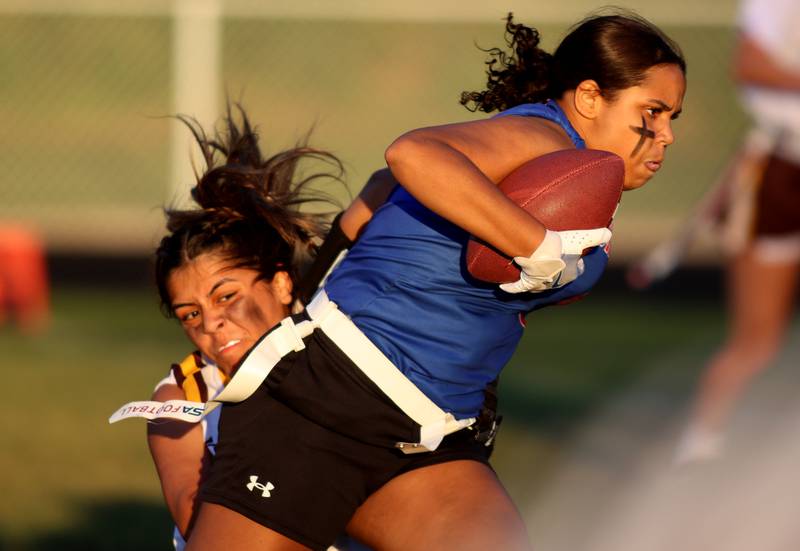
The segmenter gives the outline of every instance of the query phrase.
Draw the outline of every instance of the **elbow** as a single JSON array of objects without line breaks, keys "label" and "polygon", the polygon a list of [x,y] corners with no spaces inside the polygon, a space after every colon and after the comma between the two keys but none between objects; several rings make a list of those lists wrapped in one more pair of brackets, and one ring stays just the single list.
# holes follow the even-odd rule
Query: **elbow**
[{"label": "elbow", "polygon": [[422,157],[420,154],[426,147],[428,141],[418,129],[407,133],[396,139],[385,151],[385,160],[387,165],[396,178],[399,172],[402,172],[403,168],[413,163]]}]

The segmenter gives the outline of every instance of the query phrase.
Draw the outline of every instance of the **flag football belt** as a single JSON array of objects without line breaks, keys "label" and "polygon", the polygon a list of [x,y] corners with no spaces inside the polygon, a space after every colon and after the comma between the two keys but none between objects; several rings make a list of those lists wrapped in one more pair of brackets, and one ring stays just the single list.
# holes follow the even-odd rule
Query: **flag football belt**
[{"label": "flag football belt", "polygon": [[445,436],[474,424],[475,418],[457,420],[453,415],[442,410],[421,391],[395,366],[327,296],[322,289],[305,309],[310,319],[296,324],[289,316],[266,335],[249,351],[234,376],[223,390],[207,404],[182,400],[133,402],[122,407],[109,419],[110,423],[131,417],[143,417],[148,419],[167,418],[196,423],[221,403],[243,401],[259,388],[275,365],[287,354],[305,349],[303,339],[318,328],[396,405],[411,419],[420,426],[420,442],[397,442],[395,446],[404,453],[435,451]]}]

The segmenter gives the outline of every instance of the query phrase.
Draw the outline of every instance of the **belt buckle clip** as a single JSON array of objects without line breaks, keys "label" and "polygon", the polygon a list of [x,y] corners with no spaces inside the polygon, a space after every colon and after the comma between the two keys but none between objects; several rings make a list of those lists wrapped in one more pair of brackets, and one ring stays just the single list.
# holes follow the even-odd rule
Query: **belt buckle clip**
[{"label": "belt buckle clip", "polygon": [[430,452],[430,450],[423,445],[419,443],[398,442],[394,445],[398,449],[403,453],[408,455],[411,454]]},{"label": "belt buckle clip", "polygon": [[[300,328],[296,325],[291,317],[286,317],[279,323],[287,332],[286,337],[292,341],[289,344],[293,351],[298,352],[304,349],[305,345],[303,341],[303,335],[297,330],[306,328],[301,324]],[[303,333],[311,333],[305,331]],[[306,321],[301,323],[307,323]]]}]

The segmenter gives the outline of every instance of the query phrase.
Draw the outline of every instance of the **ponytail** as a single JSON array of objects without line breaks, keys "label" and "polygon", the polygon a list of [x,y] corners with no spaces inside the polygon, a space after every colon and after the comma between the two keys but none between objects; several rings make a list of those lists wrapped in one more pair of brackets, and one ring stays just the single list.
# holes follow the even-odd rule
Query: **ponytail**
[{"label": "ponytail", "polygon": [[486,61],[488,78],[486,90],[479,92],[462,92],[460,103],[472,111],[501,111],[523,103],[536,103],[559,98],[568,90],[574,90],[583,80],[594,80],[599,86],[606,100],[612,101],[618,91],[640,84],[645,78],[647,70],[656,65],[675,64],[686,74],[686,63],[679,46],[657,27],[645,19],[627,10],[613,9],[608,15],[593,15],[573,26],[552,55],[539,48],[539,33],[535,29],[513,22],[513,14],[507,15],[505,31],[506,42],[512,53],[507,53],[499,48],[484,50],[490,54],[490,59]]},{"label": "ponytail", "polygon": [[501,111],[523,103],[535,103],[545,101],[549,96],[549,89],[552,71],[552,56],[538,47],[540,40],[539,32],[533,28],[513,22],[513,14],[509,13],[506,19],[505,32],[506,45],[512,51],[508,53],[499,48],[484,49],[490,56],[486,62],[488,81],[486,90],[479,92],[462,92],[460,102],[471,111],[481,111],[486,112]]},{"label": "ponytail", "polygon": [[[342,184],[343,166],[333,154],[307,146],[307,136],[295,147],[264,159],[258,143],[258,136],[241,107],[237,105],[240,122],[236,121],[229,104],[222,131],[209,137],[196,120],[185,116],[177,116],[191,131],[201,151],[205,164],[204,170],[196,175],[197,183],[190,193],[199,207],[190,209],[165,209],[168,235],[164,237],[156,251],[155,274],[163,311],[170,316],[167,280],[172,271],[204,253],[219,252],[235,266],[256,269],[262,279],[271,280],[277,271],[286,271],[294,281],[313,255],[317,244],[327,231],[326,219],[332,211],[340,208],[329,194],[321,191],[310,191],[310,186],[320,180],[332,180],[338,184]],[[305,160],[315,161],[324,168],[305,176],[298,175],[298,164]],[[322,203],[334,207],[326,212],[304,212],[300,209],[308,203]]]}]

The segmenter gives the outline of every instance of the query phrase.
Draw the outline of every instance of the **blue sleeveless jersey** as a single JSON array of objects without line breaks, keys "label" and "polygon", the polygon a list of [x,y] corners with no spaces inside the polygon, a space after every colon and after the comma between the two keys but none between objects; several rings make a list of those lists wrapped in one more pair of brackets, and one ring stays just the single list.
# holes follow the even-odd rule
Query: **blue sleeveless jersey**
[{"label": "blue sleeveless jersey", "polygon": [[[469,234],[426,208],[398,185],[385,204],[378,210],[355,245],[325,284],[326,292],[380,350],[419,388],[439,406],[459,418],[474,417],[482,405],[484,387],[496,377],[511,357],[522,335],[524,314],[584,294],[598,281],[609,260],[604,250],[596,248],[584,257],[586,270],[581,277],[561,288],[541,293],[507,294],[497,286],[471,278],[465,267],[465,251]],[[525,104],[505,111],[497,116],[518,115],[541,117],[560,123],[578,148],[586,147],[558,105],[553,101],[543,104]]]}]

